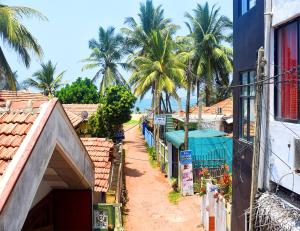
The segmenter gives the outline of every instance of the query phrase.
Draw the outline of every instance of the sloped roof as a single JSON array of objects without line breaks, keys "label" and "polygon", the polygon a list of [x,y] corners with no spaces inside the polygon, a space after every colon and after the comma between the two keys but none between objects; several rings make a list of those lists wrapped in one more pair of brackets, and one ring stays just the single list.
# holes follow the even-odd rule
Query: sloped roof
[{"label": "sloped roof", "polygon": [[27,91],[14,91],[0,90],[0,107],[5,107],[6,100],[7,101],[11,101],[11,107],[15,109],[23,109],[28,108],[28,103],[30,100],[32,104],[31,107],[34,108],[39,108],[42,103],[49,101],[48,97],[40,93],[35,93]]},{"label": "sloped roof", "polygon": [[[227,116],[232,116],[233,114],[233,99],[234,98],[230,97],[213,105],[209,107],[202,107],[202,113],[205,114],[218,114],[217,110],[220,108],[222,109],[222,113],[220,114]],[[196,105],[190,109],[190,113],[194,114],[198,114],[198,106]]]},{"label": "sloped roof", "polygon": [[21,144],[23,140],[28,133],[39,113],[39,112],[32,113],[24,112],[0,112],[0,180],[2,176],[8,165]]},{"label": "sloped roof", "polygon": [[[217,137],[221,137],[226,135],[226,133],[221,131],[210,129],[206,129],[202,130],[197,130],[189,131],[188,134],[189,138],[202,138]],[[166,140],[168,141],[178,148],[184,143],[184,136],[185,132],[182,130],[176,130],[178,131],[167,132],[166,135]]]},{"label": "sloped roof", "polygon": [[[28,91],[14,91],[0,90],[0,107],[6,107],[6,101],[10,101],[10,108],[22,110],[30,107],[35,109],[40,107],[42,103],[44,103],[50,100],[50,98],[40,93],[36,93]],[[82,111],[87,111],[89,114],[97,110],[98,104],[65,104],[63,106],[73,126],[73,127],[77,127],[80,123],[84,121],[84,119],[82,116]],[[31,105],[28,104],[31,103]]]},{"label": "sloped roof", "polygon": [[63,104],[64,109],[80,116],[82,116],[83,111],[84,112],[87,112],[89,117],[94,113],[96,113],[99,105],[97,104]]},{"label": "sloped roof", "polygon": [[79,124],[85,120],[83,117],[73,113],[73,112],[66,110],[65,110],[67,115],[71,122],[73,126],[73,127],[77,127]]},{"label": "sloped roof", "polygon": [[81,139],[89,154],[95,166],[95,184],[94,191],[99,192],[107,192],[107,191],[109,187],[109,178],[112,164],[110,160],[112,153],[113,155],[114,145],[112,141],[108,141],[102,138],[81,138]]}]

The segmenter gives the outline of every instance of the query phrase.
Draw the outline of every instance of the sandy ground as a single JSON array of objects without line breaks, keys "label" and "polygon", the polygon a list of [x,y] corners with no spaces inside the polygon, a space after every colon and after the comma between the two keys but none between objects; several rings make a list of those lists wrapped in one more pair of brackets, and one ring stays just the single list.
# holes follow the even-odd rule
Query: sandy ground
[{"label": "sandy ground", "polygon": [[178,204],[174,205],[169,202],[167,196],[171,188],[165,177],[160,173],[159,169],[153,169],[150,165],[148,159],[148,155],[145,148],[144,142],[137,127],[126,132],[125,149],[127,148],[125,174],[126,172],[126,182],[128,191],[129,201],[127,204],[127,209],[128,215],[126,216],[125,223],[126,230],[131,231],[137,231],[141,230],[146,231],[166,231],[170,230],[175,231],[186,231],[203,230],[200,225],[200,200],[199,196],[195,196],[182,198]]},{"label": "sandy ground", "polygon": [[141,113],[142,114],[133,113],[132,115],[131,113],[131,118],[132,116],[131,120],[139,121],[141,117],[145,116],[147,114]]}]

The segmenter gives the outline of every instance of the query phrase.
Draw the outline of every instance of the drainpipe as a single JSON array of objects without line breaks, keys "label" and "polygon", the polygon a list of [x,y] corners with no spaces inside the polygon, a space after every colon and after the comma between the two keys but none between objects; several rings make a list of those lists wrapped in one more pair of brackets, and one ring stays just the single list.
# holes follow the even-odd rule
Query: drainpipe
[{"label": "drainpipe", "polygon": [[[258,188],[262,190],[265,189],[269,189],[270,172],[268,167],[269,165],[269,121],[270,113],[269,115],[270,105],[270,83],[269,85],[270,79],[264,85],[264,93],[262,101],[262,114],[261,133],[262,131],[261,138],[260,163],[258,177]],[[271,49],[272,39],[271,41],[272,29],[272,0],[265,0],[264,15],[265,22],[264,25],[264,38],[265,58],[266,62],[265,69],[264,73],[265,73],[266,78],[269,78],[271,73],[271,53],[273,49]]]}]

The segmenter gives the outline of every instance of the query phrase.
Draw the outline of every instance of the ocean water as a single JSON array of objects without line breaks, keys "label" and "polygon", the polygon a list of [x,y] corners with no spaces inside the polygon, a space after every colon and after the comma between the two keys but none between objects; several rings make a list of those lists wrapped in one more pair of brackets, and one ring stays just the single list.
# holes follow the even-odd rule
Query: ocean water
[{"label": "ocean water", "polygon": [[[145,98],[141,100],[139,99],[137,100],[135,106],[134,110],[135,112],[137,107],[139,108],[141,112],[145,112],[147,109],[151,109],[151,102],[152,102],[150,98]],[[171,99],[171,106],[173,111],[178,111],[179,107],[177,100]],[[184,110],[185,110],[186,104],[186,100],[187,99],[181,98],[181,109]],[[197,103],[197,99],[194,97],[192,97],[191,100],[191,106],[195,105]]]}]

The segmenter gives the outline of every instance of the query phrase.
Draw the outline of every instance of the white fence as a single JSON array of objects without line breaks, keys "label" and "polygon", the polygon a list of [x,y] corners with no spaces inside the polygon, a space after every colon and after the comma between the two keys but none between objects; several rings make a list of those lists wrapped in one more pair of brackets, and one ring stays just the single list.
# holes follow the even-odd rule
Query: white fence
[{"label": "white fence", "polygon": [[207,182],[206,194],[205,195],[201,197],[200,212],[201,223],[206,231],[212,230],[221,231],[230,231],[231,229],[231,206],[230,204],[226,202],[224,198],[220,196],[218,198],[214,198],[214,193],[216,189],[216,186],[209,182]]}]

